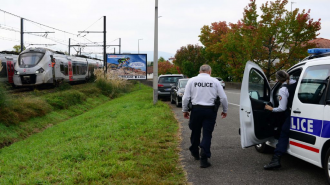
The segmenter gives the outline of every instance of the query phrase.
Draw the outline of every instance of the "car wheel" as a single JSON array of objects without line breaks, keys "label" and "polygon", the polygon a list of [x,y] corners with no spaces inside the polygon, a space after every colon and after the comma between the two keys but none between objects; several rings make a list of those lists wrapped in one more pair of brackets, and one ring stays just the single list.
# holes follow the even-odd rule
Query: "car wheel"
[{"label": "car wheel", "polygon": [[170,100],[171,104],[174,104],[175,102],[173,98],[172,93],[170,95]]},{"label": "car wheel", "polygon": [[179,107],[180,107],[181,104],[179,103],[178,98],[177,96],[176,98],[176,106]]},{"label": "car wheel", "polygon": [[323,166],[326,176],[328,182],[330,185],[330,148],[329,148],[326,153],[325,157],[323,161]]},{"label": "car wheel", "polygon": [[255,149],[260,153],[269,153],[275,150],[274,149],[274,148],[270,146],[265,143],[260,143],[262,144],[255,145]]}]

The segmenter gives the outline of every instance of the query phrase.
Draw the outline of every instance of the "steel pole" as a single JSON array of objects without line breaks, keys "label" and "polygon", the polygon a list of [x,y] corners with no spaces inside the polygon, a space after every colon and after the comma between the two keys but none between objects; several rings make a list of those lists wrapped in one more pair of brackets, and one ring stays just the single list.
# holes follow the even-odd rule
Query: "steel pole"
[{"label": "steel pole", "polygon": [[23,20],[25,19],[21,18],[21,53],[23,51],[24,47],[24,39],[23,41],[24,38],[23,33],[24,35],[24,31]]},{"label": "steel pole", "polygon": [[121,38],[119,38],[119,54],[121,54]]},{"label": "steel pole", "polygon": [[69,38],[69,44],[68,51],[68,55],[70,55],[70,52],[71,42],[70,43],[71,39]]},{"label": "steel pole", "polygon": [[104,52],[103,50],[104,54],[104,58],[103,56],[104,60],[104,63],[106,71],[104,72],[107,72],[107,62],[106,47],[106,16],[104,16],[104,47],[103,48]]},{"label": "steel pole", "polygon": [[155,21],[154,38],[154,56],[153,63],[154,61],[153,68],[153,102],[154,106],[157,102],[158,100],[158,0],[155,0]]}]

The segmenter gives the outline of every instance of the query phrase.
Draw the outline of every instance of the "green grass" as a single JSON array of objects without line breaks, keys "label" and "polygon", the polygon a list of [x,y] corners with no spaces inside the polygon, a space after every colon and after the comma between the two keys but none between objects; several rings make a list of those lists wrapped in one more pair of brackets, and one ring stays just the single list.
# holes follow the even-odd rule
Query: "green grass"
[{"label": "green grass", "polygon": [[[184,172],[180,164],[178,155],[179,151],[178,124],[167,104],[159,102],[154,106],[152,100],[152,89],[143,85],[137,85],[134,91],[106,103],[69,120],[70,114],[64,110],[53,112],[47,115],[46,121],[54,119],[57,123],[56,125],[48,124],[48,128],[42,132],[32,135],[27,139],[13,144],[0,150],[0,184],[186,184]],[[37,118],[31,122],[37,124],[44,119]]]}]

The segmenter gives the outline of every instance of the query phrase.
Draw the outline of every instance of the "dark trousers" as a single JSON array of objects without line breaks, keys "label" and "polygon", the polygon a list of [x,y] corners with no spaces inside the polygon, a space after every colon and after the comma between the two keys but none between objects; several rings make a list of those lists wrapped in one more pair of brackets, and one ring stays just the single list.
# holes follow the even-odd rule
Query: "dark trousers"
[{"label": "dark trousers", "polygon": [[[216,122],[217,112],[214,111],[213,108],[209,109],[201,108],[193,108],[191,112],[189,124],[189,128],[192,130],[190,140],[191,142],[190,151],[198,154],[199,148],[197,147],[200,147],[204,152],[202,157],[205,157],[210,158],[211,156],[210,148],[211,146],[212,133]],[[201,130],[203,127],[203,136],[201,141],[200,142],[201,134]]]},{"label": "dark trousers", "polygon": [[275,153],[276,155],[280,155],[280,156],[286,153],[289,142],[290,123],[290,112],[292,111],[286,110],[285,115],[285,120],[282,126],[282,128],[278,142],[276,146]]}]

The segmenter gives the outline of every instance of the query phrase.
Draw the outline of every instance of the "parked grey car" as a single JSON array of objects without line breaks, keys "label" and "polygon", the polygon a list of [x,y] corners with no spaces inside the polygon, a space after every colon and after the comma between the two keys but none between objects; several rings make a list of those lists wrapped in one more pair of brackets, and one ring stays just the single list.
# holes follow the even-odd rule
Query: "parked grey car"
[{"label": "parked grey car", "polygon": [[184,75],[182,74],[167,74],[165,75],[160,75],[158,81],[158,98],[161,97],[170,97],[171,89],[171,87],[175,85],[178,80],[184,78]]},{"label": "parked grey car", "polygon": [[185,88],[188,81],[188,79],[186,78],[183,79],[179,79],[177,83],[173,86],[172,87],[171,94],[170,98],[172,99],[170,100],[173,105],[175,103],[177,107],[183,106],[182,105],[182,98],[184,94]]}]

